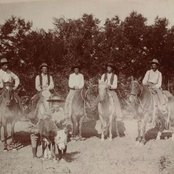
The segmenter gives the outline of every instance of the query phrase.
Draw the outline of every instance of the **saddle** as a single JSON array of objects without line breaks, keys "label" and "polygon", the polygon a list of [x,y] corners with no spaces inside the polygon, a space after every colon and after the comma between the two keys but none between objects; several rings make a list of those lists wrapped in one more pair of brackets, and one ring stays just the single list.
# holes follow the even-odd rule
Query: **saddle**
[{"label": "saddle", "polygon": [[167,107],[168,99],[166,95],[164,94],[166,93],[163,93],[162,89],[159,89],[149,88],[153,98],[154,102],[155,102],[155,106],[158,107],[158,108],[161,112],[162,113],[164,114],[167,113]]}]

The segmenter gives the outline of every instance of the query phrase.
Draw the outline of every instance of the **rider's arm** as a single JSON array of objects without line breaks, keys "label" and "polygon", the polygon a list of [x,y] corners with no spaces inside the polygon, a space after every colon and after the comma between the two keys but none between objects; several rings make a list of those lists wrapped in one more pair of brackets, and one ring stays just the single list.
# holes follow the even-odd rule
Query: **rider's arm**
[{"label": "rider's arm", "polygon": [[3,88],[3,84],[2,75],[2,71],[0,69],[0,88]]},{"label": "rider's arm", "polygon": [[162,75],[160,71],[159,74],[159,78],[157,84],[154,85],[155,88],[161,88],[162,84]]},{"label": "rider's arm", "polygon": [[117,84],[118,80],[116,73],[114,76],[113,84],[111,85],[111,89],[116,89],[117,88]]},{"label": "rider's arm", "polygon": [[104,78],[105,74],[103,74],[100,81],[103,82],[104,82]]},{"label": "rider's arm", "polygon": [[40,83],[39,76],[36,76],[35,81],[35,88],[37,91],[41,91]]},{"label": "rider's arm", "polygon": [[54,84],[52,76],[50,76],[50,85],[48,87],[49,91],[50,90],[54,89]]},{"label": "rider's arm", "polygon": [[70,74],[68,84],[69,88],[74,88],[75,87],[74,84],[73,74]]},{"label": "rider's arm", "polygon": [[142,82],[143,85],[148,85],[148,83],[149,71],[147,71]]},{"label": "rider's arm", "polygon": [[80,78],[79,90],[80,88],[81,90],[84,86],[84,77],[81,73]]},{"label": "rider's arm", "polygon": [[11,72],[11,76],[12,78],[15,82],[14,86],[14,90],[17,89],[18,85],[19,87],[20,81],[17,75]]}]

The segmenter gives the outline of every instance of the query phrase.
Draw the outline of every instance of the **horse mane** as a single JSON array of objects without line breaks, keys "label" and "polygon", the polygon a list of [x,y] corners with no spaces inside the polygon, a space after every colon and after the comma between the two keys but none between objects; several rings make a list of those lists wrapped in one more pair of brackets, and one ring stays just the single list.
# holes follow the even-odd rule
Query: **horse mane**
[{"label": "horse mane", "polygon": [[83,99],[83,89],[79,90],[76,90],[76,91],[73,98],[72,105],[76,105],[76,107],[82,106],[84,102],[85,96]]}]

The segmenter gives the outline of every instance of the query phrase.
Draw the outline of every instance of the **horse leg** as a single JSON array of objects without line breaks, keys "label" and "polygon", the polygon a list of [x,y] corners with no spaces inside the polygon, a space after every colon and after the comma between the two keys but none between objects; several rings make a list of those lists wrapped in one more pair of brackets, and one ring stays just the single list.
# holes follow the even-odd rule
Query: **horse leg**
[{"label": "horse leg", "polygon": [[142,122],[140,118],[139,118],[137,122],[138,132],[138,137],[137,135],[136,141],[140,142],[141,140],[141,126]]},{"label": "horse leg", "polygon": [[30,137],[32,150],[33,158],[36,158],[37,156],[37,152],[38,142],[39,136],[35,134],[31,134]]},{"label": "horse leg", "polygon": [[0,142],[2,142],[1,131],[2,127],[2,123],[0,121]]},{"label": "horse leg", "polygon": [[79,123],[79,137],[82,138],[82,128],[84,117],[84,116],[80,118]]},{"label": "horse leg", "polygon": [[102,130],[101,137],[101,141],[104,141],[104,126],[102,124]]},{"label": "horse leg", "polygon": [[48,147],[48,159],[51,159],[52,155],[52,149],[51,145],[52,147],[52,142],[49,141],[49,144],[47,145]]},{"label": "horse leg", "polygon": [[41,158],[45,157],[44,156],[44,153],[46,149],[47,145],[43,137],[41,135],[41,143],[42,149],[42,153],[40,157]]},{"label": "horse leg", "polygon": [[146,141],[145,139],[145,135],[147,122],[148,120],[147,121],[148,117],[148,116],[149,115],[145,114],[144,121],[143,119],[141,130],[141,134],[142,140],[141,141],[144,145]]},{"label": "horse leg", "polygon": [[105,131],[106,125],[103,119],[101,114],[99,114],[99,116],[101,123],[101,141],[104,141],[105,137],[104,133]]},{"label": "horse leg", "polygon": [[169,106],[167,108],[167,118],[166,125],[165,126],[168,131],[170,129],[170,125],[171,113]]},{"label": "horse leg", "polygon": [[11,135],[12,139],[11,144],[14,145],[13,149],[14,147],[15,149],[15,142],[16,144],[15,140],[15,136],[14,127],[16,122],[14,120],[11,125]]},{"label": "horse leg", "polygon": [[6,122],[3,126],[4,132],[4,151],[5,151],[9,150],[7,148],[7,126]]},{"label": "horse leg", "polygon": [[72,118],[72,124],[73,128],[72,133],[73,138],[76,136],[77,132],[77,122],[76,118]]},{"label": "horse leg", "polygon": [[53,158],[53,160],[56,160],[56,147],[55,142],[52,142],[52,147],[51,151]]},{"label": "horse leg", "polygon": [[113,137],[112,136],[112,125],[113,115],[110,115],[109,120],[109,139],[111,142]]},{"label": "horse leg", "polygon": [[115,121],[116,125],[116,133],[119,138],[120,136],[120,135],[118,127],[118,122],[116,117]]},{"label": "horse leg", "polygon": [[59,155],[59,160],[61,160],[63,156],[62,149],[61,151],[58,144],[57,147]]},{"label": "horse leg", "polygon": [[154,106],[154,107],[152,115],[153,115],[152,122],[152,127],[153,129],[156,125],[156,121],[157,115],[156,116],[158,108],[158,107],[155,103]]}]

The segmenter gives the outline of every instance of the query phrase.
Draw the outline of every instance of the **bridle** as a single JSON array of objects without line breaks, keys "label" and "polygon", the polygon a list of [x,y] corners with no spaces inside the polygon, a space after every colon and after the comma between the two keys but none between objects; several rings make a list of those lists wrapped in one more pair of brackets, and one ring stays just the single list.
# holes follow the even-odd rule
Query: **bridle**
[{"label": "bridle", "polygon": [[132,89],[130,95],[131,96],[135,97],[134,98],[135,105],[139,105],[143,112],[146,112],[150,110],[148,109],[147,109],[143,106],[142,102],[139,97],[142,95],[143,89],[143,88],[138,82],[134,81],[132,82],[135,83],[139,86],[135,88],[139,88],[140,90],[140,92],[138,93],[133,93]]}]

